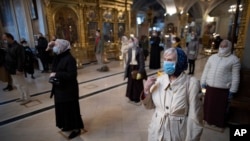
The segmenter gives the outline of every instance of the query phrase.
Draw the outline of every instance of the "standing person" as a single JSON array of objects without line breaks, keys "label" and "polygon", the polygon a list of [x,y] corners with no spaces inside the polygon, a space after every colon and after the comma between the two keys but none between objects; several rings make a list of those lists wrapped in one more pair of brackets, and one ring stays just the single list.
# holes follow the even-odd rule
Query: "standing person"
[{"label": "standing person", "polygon": [[155,109],[151,122],[148,129],[148,141],[199,141],[203,130],[202,123],[202,102],[199,97],[201,97],[199,93],[200,89],[199,81],[193,77],[190,77],[183,71],[187,69],[187,58],[183,50],[178,48],[170,48],[164,51],[164,61],[163,66],[164,74],[163,74],[157,78],[149,77],[144,86],[141,99],[144,105],[147,109]]},{"label": "standing person", "polygon": [[189,68],[189,74],[194,74],[195,66],[195,61],[197,58],[199,51],[199,42],[197,37],[195,33],[192,33],[191,36],[191,40],[188,45],[187,48],[187,53]]},{"label": "standing person", "polygon": [[2,37],[3,37],[3,40],[7,41],[8,45],[7,51],[5,57],[5,65],[7,70],[10,74],[14,84],[15,84],[20,94],[20,99],[17,100],[17,102],[22,102],[19,104],[23,105],[26,104],[31,101],[30,100],[29,90],[27,86],[28,86],[26,79],[25,81],[24,72],[24,65],[25,55],[23,47],[15,41],[13,36],[9,33],[4,33]]},{"label": "standing person", "polygon": [[36,48],[38,52],[38,56],[41,60],[43,67],[44,71],[43,69],[42,73],[48,73],[49,69],[49,52],[47,52],[45,51],[47,47],[48,43],[47,39],[45,37],[44,38],[42,33],[39,33],[38,36],[38,43],[36,47]]},{"label": "standing person", "polygon": [[51,97],[54,96],[55,107],[56,125],[59,128],[63,131],[72,131],[68,138],[70,139],[75,137],[81,134],[81,131],[84,127],[80,112],[79,99],[79,89],[77,79],[77,69],[76,62],[75,58],[71,55],[70,50],[70,43],[66,40],[60,39],[56,39],[56,41],[51,41],[48,48],[46,50],[52,49],[56,55],[53,61],[52,67],[52,71],[50,75],[50,81],[52,85]]},{"label": "standing person", "polygon": [[24,69],[25,77],[27,77],[27,73],[30,74],[32,79],[35,79],[34,74],[34,59],[35,61],[34,55],[32,51],[28,45],[26,40],[24,39],[22,39],[20,43],[21,43],[24,48],[25,52],[25,56]]},{"label": "standing person", "polygon": [[122,46],[121,47],[121,51],[122,55],[120,56],[122,56],[124,68],[126,67],[126,64],[128,56],[128,50],[130,46],[129,45],[129,41],[127,37],[126,36],[122,36],[121,40]]},{"label": "standing person", "polygon": [[[5,57],[6,53],[7,45],[6,43],[2,43],[0,45],[0,80],[4,82],[7,82],[7,86],[1,90],[5,91],[9,91],[13,90],[12,81],[12,80],[11,76],[6,69],[5,64]],[[6,44],[6,46],[4,45],[5,44]]]},{"label": "standing person", "polygon": [[161,58],[160,54],[162,49],[159,45],[161,40],[159,36],[158,36],[156,31],[153,31],[152,36],[150,39],[151,48],[150,51],[150,55],[149,68],[152,69],[158,69],[162,66],[160,64],[161,62]]},{"label": "standing person", "polygon": [[96,30],[96,34],[95,45],[95,53],[97,62],[101,67],[103,64],[102,57],[104,49],[104,44],[103,44],[104,42],[102,36],[101,38],[100,30]]},{"label": "standing person", "polygon": [[143,50],[144,55],[145,59],[144,60],[146,61],[149,54],[149,46],[148,39],[146,35],[142,35],[140,41],[139,42],[140,46]]},{"label": "standing person", "polygon": [[189,33],[186,33],[186,47],[188,47],[189,43],[191,40],[191,33],[187,32]]},{"label": "standing person", "polygon": [[136,105],[140,105],[140,93],[143,89],[143,79],[147,79],[147,75],[146,75],[144,58],[143,51],[138,45],[138,41],[136,38],[132,37],[130,39],[133,43],[133,47],[128,49],[128,60],[126,65],[124,79],[128,78],[127,85],[126,93],[126,97],[128,97],[130,103],[132,103]]},{"label": "standing person", "polygon": [[223,40],[220,45],[218,53],[210,56],[206,64],[203,72],[201,78],[201,84],[203,88],[206,88],[206,91],[204,105],[204,120],[210,125],[214,125],[220,128],[225,128],[225,122],[227,107],[232,97],[238,90],[240,79],[240,64],[239,60],[235,55],[231,53],[232,43],[228,40]]}]

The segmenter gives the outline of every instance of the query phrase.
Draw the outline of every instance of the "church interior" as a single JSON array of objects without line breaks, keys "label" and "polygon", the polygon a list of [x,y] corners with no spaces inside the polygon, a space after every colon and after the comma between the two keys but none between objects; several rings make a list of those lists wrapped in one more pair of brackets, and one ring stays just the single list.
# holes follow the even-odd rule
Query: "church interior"
[{"label": "church interior", "polygon": [[[240,60],[241,65],[239,90],[231,102],[231,112],[228,121],[228,127],[221,129],[214,127],[205,126],[201,137],[201,141],[230,141],[229,125],[241,125],[250,124],[250,89],[248,85],[250,82],[250,29],[250,0],[20,0],[0,0],[0,34],[7,32],[12,34],[18,43],[22,39],[26,40],[34,53],[36,52],[35,46],[37,45],[38,34],[42,34],[50,42],[54,36],[60,39],[64,39],[69,41],[71,45],[71,52],[75,58],[78,70],[79,99],[81,114],[86,130],[77,137],[71,140],[82,141],[147,141],[148,125],[154,110],[147,110],[141,105],[139,106],[128,103],[125,96],[127,80],[123,79],[124,72],[123,63],[121,56],[121,37],[125,35],[126,37],[133,36],[139,38],[143,35],[150,37],[153,31],[159,31],[163,44],[167,44],[166,42],[172,35],[180,37],[182,46],[185,51],[186,47],[186,34],[191,31],[196,32],[199,38],[200,47],[195,72],[193,76],[200,80],[206,62],[211,55],[218,52],[218,48],[215,43],[215,38],[219,36],[220,38],[230,40],[233,45],[233,52]],[[26,140],[35,141],[54,141],[58,140],[62,141],[67,140],[68,133],[59,131],[55,125],[54,100],[50,98],[51,85],[48,81],[49,77],[49,73],[41,73],[42,68],[38,59],[35,63],[35,79],[27,77],[31,99],[29,103],[21,105],[15,101],[19,98],[19,93],[15,87],[12,91],[1,91],[6,86],[6,82],[0,81],[0,140],[5,141],[15,140],[22,141]],[[111,69],[107,72],[100,72],[96,71],[97,68],[94,48],[95,42],[95,33],[98,28],[104,39],[104,47],[103,62]],[[146,59],[145,64],[148,76],[156,76],[158,71],[149,69],[149,61]],[[2,48],[2,40],[0,39]]]}]

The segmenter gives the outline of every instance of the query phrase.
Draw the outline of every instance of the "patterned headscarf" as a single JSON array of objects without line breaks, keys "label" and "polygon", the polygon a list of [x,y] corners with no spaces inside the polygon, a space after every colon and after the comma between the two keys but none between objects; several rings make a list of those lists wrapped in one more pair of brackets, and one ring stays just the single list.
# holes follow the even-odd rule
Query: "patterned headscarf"
[{"label": "patterned headscarf", "polygon": [[174,74],[175,76],[179,76],[182,72],[186,70],[188,66],[187,57],[184,51],[180,48],[176,48],[177,55],[177,59],[176,66]]}]

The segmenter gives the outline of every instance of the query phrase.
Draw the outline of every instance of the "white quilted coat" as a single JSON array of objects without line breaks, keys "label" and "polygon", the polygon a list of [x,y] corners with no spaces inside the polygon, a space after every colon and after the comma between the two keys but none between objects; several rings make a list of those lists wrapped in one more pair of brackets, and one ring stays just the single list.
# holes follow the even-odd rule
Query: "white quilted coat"
[{"label": "white quilted coat", "polygon": [[228,56],[224,57],[219,56],[218,54],[213,54],[215,55],[210,56],[205,66],[201,79],[201,84],[206,84],[211,87],[220,88],[224,88],[229,89],[231,90],[229,91],[234,93],[238,91],[238,88],[240,80],[240,64],[239,60],[236,56],[232,54]]}]

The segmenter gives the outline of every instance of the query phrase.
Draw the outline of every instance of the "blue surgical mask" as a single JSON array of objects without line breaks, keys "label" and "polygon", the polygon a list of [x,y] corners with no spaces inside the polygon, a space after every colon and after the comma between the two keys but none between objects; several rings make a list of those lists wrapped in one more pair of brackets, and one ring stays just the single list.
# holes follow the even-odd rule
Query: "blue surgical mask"
[{"label": "blue surgical mask", "polygon": [[53,46],[53,52],[58,55],[60,50],[59,51],[59,47],[55,46],[54,48]]},{"label": "blue surgical mask", "polygon": [[163,64],[163,69],[166,74],[171,75],[175,72],[175,62],[169,61],[164,61]]}]

